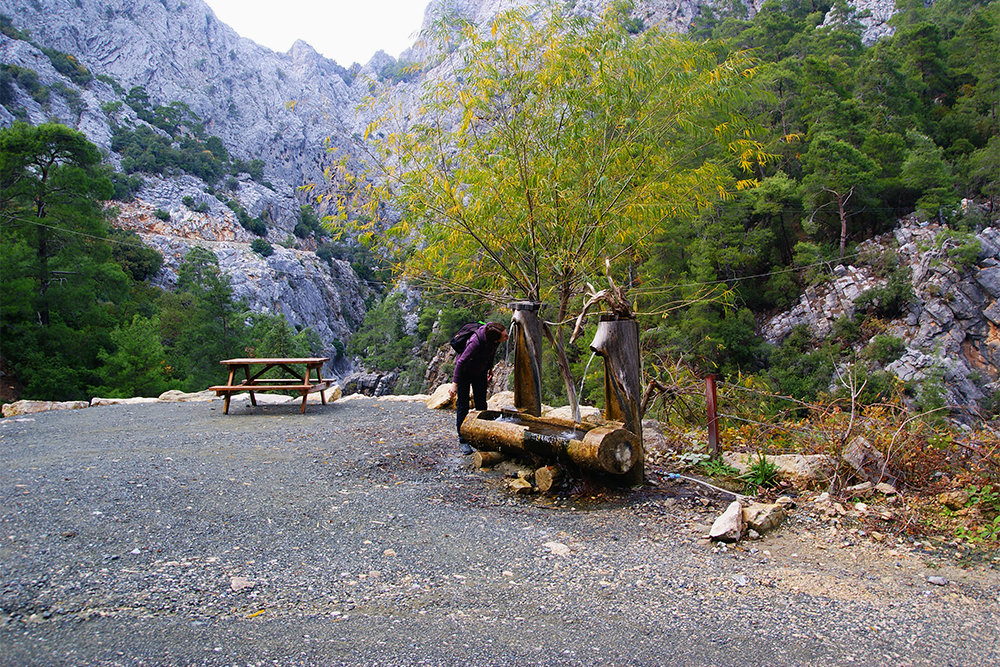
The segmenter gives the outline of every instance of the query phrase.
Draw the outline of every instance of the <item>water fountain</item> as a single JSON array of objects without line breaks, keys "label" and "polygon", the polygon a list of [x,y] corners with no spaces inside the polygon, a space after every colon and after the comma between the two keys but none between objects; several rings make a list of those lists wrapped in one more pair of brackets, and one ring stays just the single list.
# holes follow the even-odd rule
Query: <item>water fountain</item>
[{"label": "water fountain", "polygon": [[638,325],[635,320],[603,316],[591,346],[592,351],[605,361],[605,393],[607,405],[602,419],[595,423],[574,421],[541,416],[541,355],[542,329],[538,314],[540,304],[529,302],[513,303],[514,391],[514,406],[497,410],[471,411],[460,429],[464,438],[478,449],[573,463],[583,470],[608,474],[624,484],[641,484],[644,480],[644,455],[639,408],[641,379],[639,362]]}]

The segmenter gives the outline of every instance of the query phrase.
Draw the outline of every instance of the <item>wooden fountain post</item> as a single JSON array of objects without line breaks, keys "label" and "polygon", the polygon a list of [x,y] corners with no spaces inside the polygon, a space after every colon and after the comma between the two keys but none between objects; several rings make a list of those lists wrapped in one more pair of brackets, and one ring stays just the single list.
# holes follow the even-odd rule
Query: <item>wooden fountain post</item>
[{"label": "wooden fountain post", "polygon": [[512,305],[515,325],[514,358],[514,404],[519,412],[537,417],[541,415],[541,357],[543,334],[538,315],[541,304],[536,302],[517,302]]},{"label": "wooden fountain post", "polygon": [[639,460],[623,477],[627,484],[636,485],[644,483],[644,450],[642,436],[642,416],[640,410],[642,389],[641,384],[641,364],[639,350],[639,326],[636,320],[629,318],[621,318],[611,315],[602,315],[593,341],[590,346],[591,350],[603,358],[605,367],[605,397],[606,403],[605,418],[622,422],[625,428],[635,434],[638,440]]}]

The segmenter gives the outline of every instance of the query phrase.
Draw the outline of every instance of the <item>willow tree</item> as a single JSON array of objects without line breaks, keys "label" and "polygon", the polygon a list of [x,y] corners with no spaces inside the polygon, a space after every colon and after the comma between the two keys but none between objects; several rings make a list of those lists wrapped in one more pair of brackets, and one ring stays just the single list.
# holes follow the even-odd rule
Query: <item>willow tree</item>
[{"label": "willow tree", "polygon": [[391,94],[372,98],[370,107],[380,113],[365,134],[374,171],[367,214],[371,236],[403,250],[402,274],[448,289],[476,293],[500,303],[517,298],[552,305],[544,335],[555,345],[571,402],[576,399],[564,352],[563,327],[581,309],[588,286],[609,278],[624,286],[658,233],[753,182],[734,178],[734,165],[748,169],[766,157],[749,121],[737,112],[756,93],[753,58],[746,52],[730,52],[721,44],[698,43],[650,29],[639,31],[626,6],[617,6],[598,19],[569,15],[553,5],[532,16],[523,8],[503,12],[484,27],[443,14],[425,34],[438,59],[426,66],[422,96],[416,104]]}]

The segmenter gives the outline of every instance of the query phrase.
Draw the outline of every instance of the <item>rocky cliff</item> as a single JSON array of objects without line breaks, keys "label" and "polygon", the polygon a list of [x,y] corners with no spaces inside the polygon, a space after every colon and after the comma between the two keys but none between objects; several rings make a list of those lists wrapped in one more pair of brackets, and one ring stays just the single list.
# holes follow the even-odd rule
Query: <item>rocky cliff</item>
[{"label": "rocky cliff", "polygon": [[[939,225],[923,225],[912,219],[904,221],[892,234],[861,244],[853,261],[834,266],[832,280],[807,289],[793,308],[770,319],[762,330],[767,341],[777,344],[798,325],[805,325],[816,338],[830,337],[838,321],[855,316],[858,298],[873,289],[885,288],[888,282],[879,265],[887,256],[897,258],[912,291],[900,317],[882,322],[878,335],[895,336],[905,345],[898,358],[885,365],[885,370],[918,387],[940,381],[948,406],[973,406],[1000,388],[1000,230],[988,228],[974,236],[957,235]],[[871,342],[871,335],[855,344],[858,352]]]},{"label": "rocky cliff", "polygon": [[[297,42],[286,54],[275,53],[239,35],[215,17],[211,9],[201,0],[0,0],[0,12],[10,17],[18,28],[29,31],[37,44],[73,55],[94,74],[110,76],[126,90],[142,85],[156,104],[183,101],[203,120],[208,134],[220,136],[231,153],[245,159],[265,159],[267,178],[273,182],[280,180],[295,186],[322,173],[327,137],[336,145],[347,145],[357,126],[352,109],[368,90],[360,81],[355,85],[346,69],[325,58],[303,42]],[[86,104],[82,128],[100,147],[109,149],[110,133],[97,131],[101,103],[114,98],[95,81],[93,95],[81,90]],[[18,64],[31,57],[41,75],[51,69],[24,41],[10,46],[4,38],[2,61]],[[67,115],[55,110],[58,117],[66,119]]]}]

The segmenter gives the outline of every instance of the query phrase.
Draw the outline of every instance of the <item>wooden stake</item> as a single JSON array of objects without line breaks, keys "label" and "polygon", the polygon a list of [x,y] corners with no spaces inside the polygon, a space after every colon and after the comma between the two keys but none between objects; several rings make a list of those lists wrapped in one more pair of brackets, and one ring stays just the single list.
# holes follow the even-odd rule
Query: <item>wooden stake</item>
[{"label": "wooden stake", "polygon": [[564,475],[563,470],[556,466],[547,466],[536,469],[535,473],[535,483],[539,491],[544,492],[548,492],[561,484]]},{"label": "wooden stake", "polygon": [[474,455],[473,461],[474,465],[477,469],[490,468],[506,460],[506,456],[500,452],[492,451],[477,451]]}]

